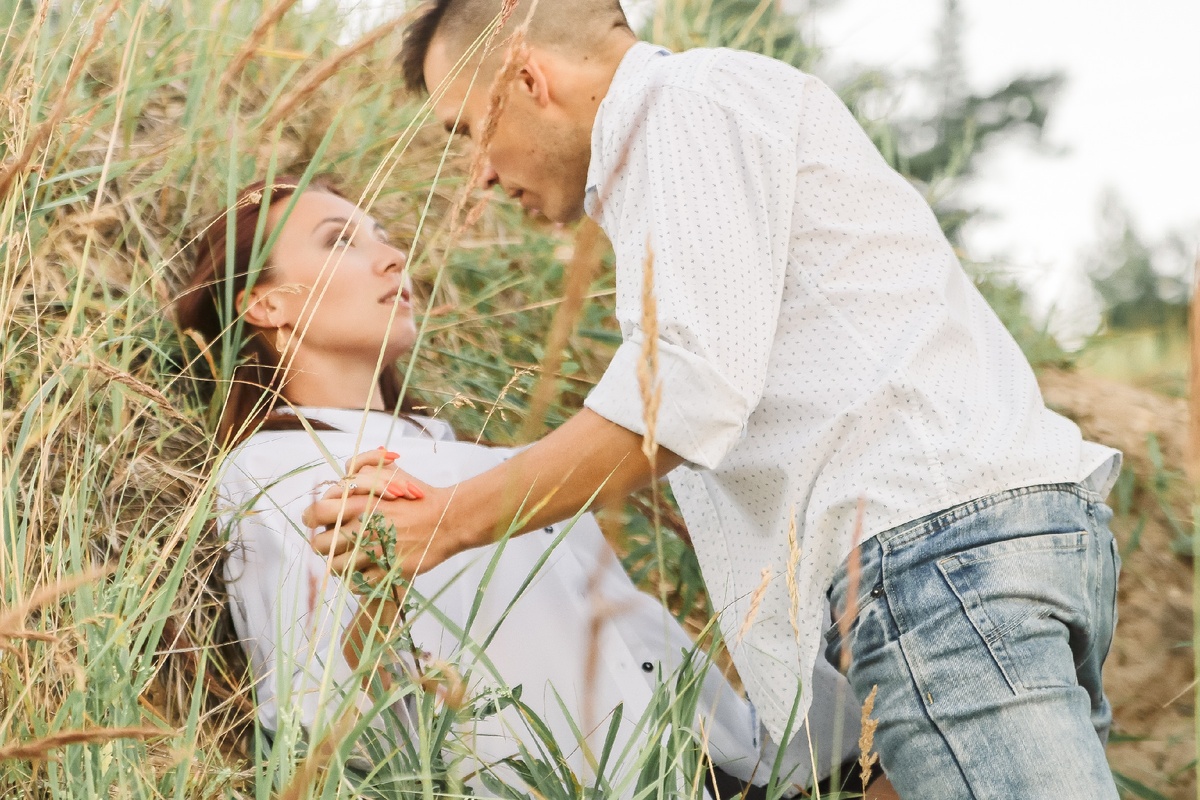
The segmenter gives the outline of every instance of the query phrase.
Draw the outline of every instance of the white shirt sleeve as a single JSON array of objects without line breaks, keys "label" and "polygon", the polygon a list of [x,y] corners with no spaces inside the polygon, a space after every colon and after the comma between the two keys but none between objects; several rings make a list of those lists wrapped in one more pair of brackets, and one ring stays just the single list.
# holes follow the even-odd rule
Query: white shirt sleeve
[{"label": "white shirt sleeve", "polygon": [[651,252],[657,310],[659,379],[663,391],[656,429],[658,442],[697,466],[715,468],[740,437],[762,394],[778,318],[788,254],[787,221],[793,207],[795,155],[718,100],[689,89],[669,85],[656,88],[642,118],[636,121],[625,142],[613,146],[626,156],[614,160],[622,173],[609,180],[613,196],[599,213],[618,215],[605,223],[623,232],[617,247],[617,316],[626,339],[585,404],[596,413],[634,432],[645,433],[644,411],[637,376],[645,339],[642,300],[643,269]]}]

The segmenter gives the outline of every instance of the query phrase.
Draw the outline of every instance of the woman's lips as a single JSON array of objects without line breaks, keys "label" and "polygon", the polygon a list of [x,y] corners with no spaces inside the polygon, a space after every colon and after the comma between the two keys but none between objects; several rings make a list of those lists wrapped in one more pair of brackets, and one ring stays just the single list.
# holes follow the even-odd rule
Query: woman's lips
[{"label": "woman's lips", "polygon": [[399,296],[399,305],[411,305],[411,295],[410,290],[406,288],[400,289],[392,289],[379,299],[380,304],[386,304],[391,305],[396,304],[397,296]]}]

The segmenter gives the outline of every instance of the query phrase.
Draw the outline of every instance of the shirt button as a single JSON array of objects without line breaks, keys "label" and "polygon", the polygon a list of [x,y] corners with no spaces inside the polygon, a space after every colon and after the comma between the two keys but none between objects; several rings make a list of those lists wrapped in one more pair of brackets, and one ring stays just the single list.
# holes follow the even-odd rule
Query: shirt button
[{"label": "shirt button", "polygon": [[884,588],[882,584],[879,584],[874,587],[869,595],[873,598],[878,598],[884,594]]},{"label": "shirt button", "polygon": [[649,673],[654,671],[654,667],[653,662],[647,661],[642,663],[641,667],[643,671]]}]

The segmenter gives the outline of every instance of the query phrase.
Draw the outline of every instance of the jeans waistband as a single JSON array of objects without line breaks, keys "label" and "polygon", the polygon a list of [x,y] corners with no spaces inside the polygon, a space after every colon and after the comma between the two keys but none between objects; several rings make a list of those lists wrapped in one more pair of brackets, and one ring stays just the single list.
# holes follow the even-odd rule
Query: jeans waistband
[{"label": "jeans waistband", "polygon": [[879,533],[875,539],[892,547],[901,546],[910,541],[941,530],[968,516],[988,508],[1020,497],[1043,493],[1070,494],[1089,504],[1103,502],[1102,496],[1078,483],[1057,483],[1036,485],[1007,490],[973,499]]}]

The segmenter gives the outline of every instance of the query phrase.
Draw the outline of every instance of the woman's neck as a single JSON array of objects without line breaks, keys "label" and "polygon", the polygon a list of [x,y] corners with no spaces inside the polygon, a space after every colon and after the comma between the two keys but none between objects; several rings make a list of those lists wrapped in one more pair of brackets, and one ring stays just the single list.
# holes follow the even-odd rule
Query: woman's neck
[{"label": "woman's neck", "polygon": [[341,355],[308,353],[301,351],[292,359],[288,369],[284,392],[290,402],[301,406],[335,408],[385,410],[376,373],[376,364],[374,360],[369,363]]}]

